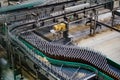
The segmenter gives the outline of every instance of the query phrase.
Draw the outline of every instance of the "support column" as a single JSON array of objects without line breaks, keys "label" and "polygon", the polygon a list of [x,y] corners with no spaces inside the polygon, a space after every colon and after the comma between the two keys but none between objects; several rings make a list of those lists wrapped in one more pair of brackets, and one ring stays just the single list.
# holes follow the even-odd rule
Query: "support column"
[{"label": "support column", "polygon": [[36,79],[34,80],[39,80],[39,67],[35,64],[34,63],[34,68],[36,72]]},{"label": "support column", "polygon": [[90,37],[93,33],[92,34],[93,30],[92,19],[90,17]]},{"label": "support column", "polygon": [[115,17],[114,10],[112,10],[112,21],[111,26],[114,27],[114,21]]},{"label": "support column", "polygon": [[24,78],[22,72],[22,65],[21,56],[19,54],[18,58],[19,56],[19,60],[20,72],[21,78],[19,79],[23,80]]},{"label": "support column", "polygon": [[[14,58],[14,54],[12,52],[11,57],[12,64],[11,67],[13,71],[14,76],[14,80],[16,80],[15,71],[15,67],[14,60],[15,62]],[[14,50],[14,49],[13,48],[13,50]]]},{"label": "support column", "polygon": [[94,16],[94,22],[93,31],[93,35],[97,34],[96,33],[97,24],[96,26],[97,17],[97,12],[94,8],[93,10]]}]

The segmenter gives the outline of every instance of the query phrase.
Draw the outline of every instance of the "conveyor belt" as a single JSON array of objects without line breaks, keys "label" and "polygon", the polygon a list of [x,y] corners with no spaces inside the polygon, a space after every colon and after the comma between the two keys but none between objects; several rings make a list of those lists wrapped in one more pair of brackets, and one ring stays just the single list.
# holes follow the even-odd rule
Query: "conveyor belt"
[{"label": "conveyor belt", "polygon": [[75,62],[80,62],[88,64],[93,66],[97,68],[101,71],[107,74],[112,77],[116,80],[120,80],[120,72],[113,69],[109,67],[109,66],[105,57],[100,54],[99,52],[95,52],[95,51],[83,48],[79,48],[74,46],[66,46],[58,44],[54,44],[49,42],[43,41],[39,38],[38,37],[37,35],[31,32],[29,32],[21,34],[21,38],[27,41],[31,44],[33,45],[47,56],[58,60],[70,61]]},{"label": "conveyor belt", "polygon": [[[83,63],[93,66],[106,74],[110,76],[116,80],[120,80],[120,74],[119,70],[116,69],[110,66],[109,65],[106,59],[107,58],[103,56],[98,52],[96,52],[92,50],[84,48],[80,48],[73,46],[68,46],[57,44],[52,43],[48,42],[45,41],[40,38],[41,37],[32,32],[24,32],[26,33],[22,33],[19,38],[21,38],[23,40],[27,41],[29,43],[41,52],[48,57],[52,58],[53,59],[64,61],[74,62]],[[21,25],[17,26],[16,26],[13,28],[9,30],[12,31],[13,31],[14,29],[15,33],[17,33],[16,30],[20,30],[17,28],[20,26],[21,28]],[[59,16],[55,16],[43,19],[41,21],[50,19],[56,17],[61,16],[63,15],[57,15]],[[89,10],[91,8],[92,10],[95,6],[93,8],[93,6],[87,9],[86,7],[86,10]],[[96,5],[96,8],[98,6],[105,5],[103,4],[98,4],[100,5]],[[85,9],[81,10],[79,11],[85,11],[83,10]],[[31,22],[34,23],[34,22],[35,21]],[[74,13],[74,12],[70,12],[73,13]],[[78,11],[74,11],[76,12]]]}]

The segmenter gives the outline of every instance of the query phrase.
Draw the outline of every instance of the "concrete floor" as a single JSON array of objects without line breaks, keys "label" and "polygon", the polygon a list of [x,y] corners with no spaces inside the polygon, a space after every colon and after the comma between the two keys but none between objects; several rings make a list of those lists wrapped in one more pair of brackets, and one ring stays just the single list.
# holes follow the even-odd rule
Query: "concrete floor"
[{"label": "concrete floor", "polygon": [[[2,47],[0,44],[0,80],[14,80],[14,74],[12,69],[10,69],[9,64],[5,58],[6,58],[6,52]],[[23,72],[24,79],[23,80],[34,80],[30,75],[23,70],[22,72]],[[20,78],[22,77],[19,75],[17,77],[16,75],[16,80],[21,80]]]},{"label": "concrete floor", "polygon": [[89,47],[94,49],[98,51],[101,51],[103,55],[104,55],[117,63],[120,64],[120,33],[113,31],[108,30],[108,31],[97,34],[96,36],[81,40],[78,45],[79,46]]},{"label": "concrete floor", "polygon": [[[2,68],[2,72],[0,73],[2,73],[1,78],[0,80],[14,80],[14,75],[13,70],[9,68],[9,65],[8,65],[6,60],[4,58],[0,59],[0,63],[1,62],[6,64],[1,64],[0,66],[2,66],[1,70]],[[23,73],[24,79],[21,79],[21,75],[17,75],[16,78],[16,80],[34,80],[31,76],[24,71],[22,71]]]}]

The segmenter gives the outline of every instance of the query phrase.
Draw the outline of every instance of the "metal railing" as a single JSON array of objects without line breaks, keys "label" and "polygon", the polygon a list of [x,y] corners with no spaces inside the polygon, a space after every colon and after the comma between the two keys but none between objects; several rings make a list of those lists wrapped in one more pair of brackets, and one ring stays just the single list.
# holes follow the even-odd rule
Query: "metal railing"
[{"label": "metal railing", "polygon": [[[9,33],[10,37],[19,43],[22,47],[23,48],[25,48],[21,50],[26,50],[28,53],[25,54],[30,58],[36,63],[40,66],[42,66],[42,68],[44,68],[47,72],[51,72],[53,75],[54,76],[55,74],[56,77],[64,79],[69,80],[69,78],[66,74],[59,70],[55,67],[47,62],[46,62],[42,60],[41,61],[37,56],[38,56],[40,55],[38,55],[34,52],[34,50],[29,49],[27,46],[20,41],[19,40],[18,38],[14,36]],[[36,55],[37,55],[36,57],[35,55]]]}]

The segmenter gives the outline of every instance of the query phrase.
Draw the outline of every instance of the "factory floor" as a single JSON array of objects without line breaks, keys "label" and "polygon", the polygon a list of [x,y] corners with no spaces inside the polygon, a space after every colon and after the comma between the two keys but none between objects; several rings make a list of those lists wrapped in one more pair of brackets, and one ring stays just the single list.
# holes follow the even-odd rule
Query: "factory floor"
[{"label": "factory floor", "polygon": [[[6,52],[2,47],[0,44],[0,80],[14,80],[14,74],[12,68],[11,70],[8,62],[6,59]],[[19,79],[22,77],[20,75],[16,76],[16,80],[33,80],[35,79],[28,74],[28,73],[23,70],[22,69],[24,79]]]},{"label": "factory floor", "polygon": [[[1,59],[0,60],[2,61],[7,64],[4,64],[0,65],[2,67],[1,70],[1,79],[0,80],[15,80],[14,77],[14,73],[12,72],[15,72],[11,69],[10,69],[9,65],[8,65],[6,60],[3,58]],[[16,78],[16,80],[33,80],[35,79],[28,74],[28,73],[23,70],[22,71],[23,75],[23,79],[21,79],[21,75],[17,75]]]},{"label": "factory floor", "polygon": [[117,63],[120,64],[120,33],[115,31],[112,31],[108,30],[108,31],[97,34],[96,35],[96,36],[81,40],[78,45],[79,46],[85,46],[86,48],[86,46],[94,49],[98,51],[101,51],[103,55],[104,55]]}]

